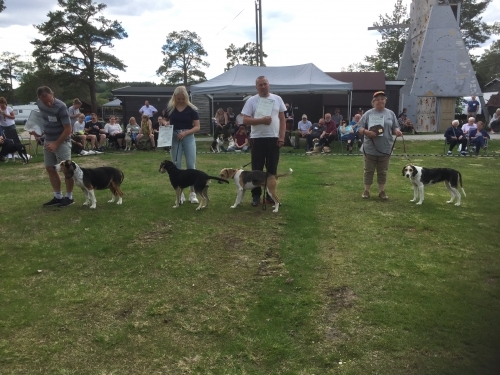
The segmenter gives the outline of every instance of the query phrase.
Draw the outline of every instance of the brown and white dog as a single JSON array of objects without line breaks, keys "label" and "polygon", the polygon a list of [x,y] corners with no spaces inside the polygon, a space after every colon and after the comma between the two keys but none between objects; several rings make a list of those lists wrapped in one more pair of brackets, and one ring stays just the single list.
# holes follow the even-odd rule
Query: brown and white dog
[{"label": "brown and white dog", "polygon": [[293,170],[291,168],[287,174],[274,175],[263,171],[245,171],[242,169],[225,168],[220,171],[219,177],[225,180],[233,178],[237,189],[237,195],[235,203],[231,208],[236,208],[243,200],[246,190],[250,190],[256,187],[265,187],[270,197],[274,200],[275,204],[273,212],[278,212],[280,204],[280,201],[276,194],[276,190],[279,177],[284,177],[292,174]]},{"label": "brown and white dog", "polygon": [[322,152],[322,148],[319,143],[319,138],[314,138],[313,141],[313,148],[311,151],[307,151],[306,154],[309,155],[315,154],[319,154]]},{"label": "brown and white dog", "polygon": [[403,176],[410,179],[412,183],[414,192],[414,198],[409,202],[415,202],[420,195],[419,201],[415,204],[420,205],[424,202],[424,186],[438,183],[444,181],[447,188],[451,195],[451,199],[445,203],[453,203],[454,199],[457,198],[456,206],[460,206],[461,202],[461,195],[458,190],[459,183],[464,196],[466,195],[462,185],[462,177],[459,171],[449,168],[432,168],[432,169],[411,165],[406,165],[401,172]]},{"label": "brown and white dog", "polygon": [[63,172],[66,179],[74,179],[76,185],[82,189],[86,200],[82,205],[90,205],[91,210],[96,208],[96,200],[94,190],[101,190],[109,188],[112,194],[112,199],[107,202],[113,203],[116,197],[118,197],[117,205],[121,205],[123,193],[120,187],[125,175],[119,170],[113,167],[101,167],[90,169],[79,167],[77,164],[70,160],[65,160],[55,166],[55,170]]}]

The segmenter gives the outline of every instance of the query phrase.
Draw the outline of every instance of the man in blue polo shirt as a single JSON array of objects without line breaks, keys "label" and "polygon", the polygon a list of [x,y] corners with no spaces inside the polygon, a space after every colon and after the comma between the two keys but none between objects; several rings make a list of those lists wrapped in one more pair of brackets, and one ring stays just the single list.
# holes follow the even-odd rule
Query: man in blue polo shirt
[{"label": "man in blue polo shirt", "polygon": [[479,106],[479,102],[476,100],[476,96],[474,95],[472,95],[472,100],[470,101],[468,101],[468,105],[467,112],[468,112],[467,116],[469,117],[471,116],[475,118],[476,115],[478,111]]}]

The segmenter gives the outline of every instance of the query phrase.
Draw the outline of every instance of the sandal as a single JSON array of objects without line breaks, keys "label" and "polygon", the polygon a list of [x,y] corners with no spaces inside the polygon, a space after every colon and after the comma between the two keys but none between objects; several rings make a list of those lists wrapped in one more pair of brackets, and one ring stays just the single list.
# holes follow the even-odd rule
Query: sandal
[{"label": "sandal", "polygon": [[365,190],[364,191],[362,194],[362,198],[364,199],[368,199],[370,196],[370,195],[369,191]]},{"label": "sandal", "polygon": [[387,193],[386,195],[385,191],[381,191],[379,194],[379,197],[383,200],[387,200],[388,198]]}]

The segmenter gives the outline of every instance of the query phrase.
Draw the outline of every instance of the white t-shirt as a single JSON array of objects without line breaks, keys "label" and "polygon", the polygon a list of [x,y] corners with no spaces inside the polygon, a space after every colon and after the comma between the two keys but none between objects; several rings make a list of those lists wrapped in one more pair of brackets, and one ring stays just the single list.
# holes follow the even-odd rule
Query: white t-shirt
[{"label": "white t-shirt", "polygon": [[[2,114],[0,114],[0,125],[6,127],[10,126],[15,125],[15,119],[7,118]],[[14,114],[13,111],[13,109],[11,107],[7,106],[5,112],[10,115]]]},{"label": "white t-shirt", "polygon": [[78,116],[76,116],[72,118],[72,116],[81,114],[79,108],[75,108],[73,105],[68,108],[68,115],[69,113],[71,123],[74,124],[74,122],[78,121]]},{"label": "white t-shirt", "polygon": [[79,122],[80,121],[76,121],[73,125],[73,133],[76,134],[83,134],[84,129],[85,125],[85,121]]},{"label": "white t-shirt", "polygon": [[[267,98],[273,100],[274,102],[273,108],[271,113],[272,121],[270,125],[252,125],[251,128],[250,138],[261,138],[272,137],[279,138],[279,133],[280,127],[279,112],[286,112],[286,107],[281,97],[277,95],[270,93]],[[258,94],[253,96],[247,100],[241,113],[247,116],[253,117],[256,111],[258,102],[260,97]]]},{"label": "white t-shirt", "polygon": [[145,104],[144,107],[143,105],[139,111],[141,113],[150,116],[148,117],[153,117],[155,111],[156,113],[157,111],[157,109],[153,106],[151,105],[150,104],[148,108]]},{"label": "white t-shirt", "polygon": [[116,132],[121,132],[122,130],[121,126],[118,124],[113,124],[107,123],[104,128],[105,133],[109,134],[110,135]]}]

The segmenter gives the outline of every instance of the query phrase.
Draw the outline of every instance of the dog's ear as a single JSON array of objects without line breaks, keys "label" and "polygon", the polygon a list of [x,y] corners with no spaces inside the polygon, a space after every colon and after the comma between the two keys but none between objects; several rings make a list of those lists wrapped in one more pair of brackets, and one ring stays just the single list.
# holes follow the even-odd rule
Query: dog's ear
[{"label": "dog's ear", "polygon": [[414,167],[416,166],[411,166],[412,170],[412,176],[416,176],[418,172],[417,168]]},{"label": "dog's ear", "polygon": [[402,170],[402,175],[405,176],[405,170],[407,166],[404,166]]}]

